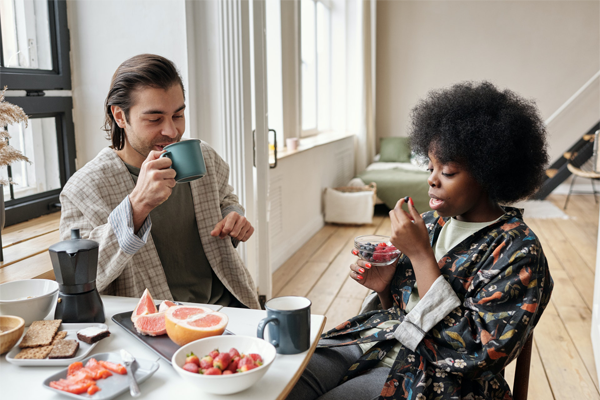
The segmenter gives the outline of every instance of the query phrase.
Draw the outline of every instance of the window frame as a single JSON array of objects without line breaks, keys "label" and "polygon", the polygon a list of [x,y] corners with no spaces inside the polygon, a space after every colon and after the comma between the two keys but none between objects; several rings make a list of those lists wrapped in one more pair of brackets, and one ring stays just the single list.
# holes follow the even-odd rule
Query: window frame
[{"label": "window frame", "polygon": [[[329,74],[331,78],[332,72],[332,11],[333,7],[331,1],[327,0],[308,0],[314,2],[315,33],[314,31],[315,43],[314,48],[315,66],[315,91],[317,102],[315,109],[316,128],[303,129],[302,123],[303,121],[303,81],[302,68],[303,64],[302,53],[302,21],[300,9],[301,5],[299,3],[297,13],[299,19],[298,30],[298,39],[299,43],[298,48],[298,69],[299,75],[298,79],[299,83],[298,87],[299,127],[300,138],[305,138],[317,135],[321,133],[331,131],[331,126],[327,128],[319,129],[319,104],[318,100],[319,74],[318,40],[317,3],[323,4],[329,11],[329,46],[330,54],[329,67],[330,69]],[[330,98],[331,103],[333,96],[333,89],[331,79],[329,84]],[[332,106],[330,103],[330,113]]]},{"label": "window frame", "polygon": [[47,0],[48,7],[49,29],[53,70],[43,70],[23,68],[10,68],[4,67],[4,61],[1,26],[0,29],[0,89],[7,85],[10,90],[23,90],[32,91],[55,90],[71,90],[71,82],[70,59],[69,55],[70,45],[69,31],[67,21],[67,6],[65,0]]},{"label": "window frame", "polygon": [[76,153],[75,136],[72,112],[72,99],[68,97],[6,97],[6,101],[21,107],[26,110],[29,117],[56,117],[56,133],[59,164],[59,171],[61,188],[47,191],[12,200],[5,199],[6,226],[8,226],[60,210],[59,201],[60,192],[68,180],[74,173],[76,169]]}]

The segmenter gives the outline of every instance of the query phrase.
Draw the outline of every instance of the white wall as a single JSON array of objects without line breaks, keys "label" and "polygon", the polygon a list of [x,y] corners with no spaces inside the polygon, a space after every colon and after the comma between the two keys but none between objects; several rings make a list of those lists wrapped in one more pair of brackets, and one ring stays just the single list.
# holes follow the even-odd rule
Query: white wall
[{"label": "white wall", "polygon": [[[71,40],[72,87],[74,108],[73,113],[77,151],[77,169],[81,167],[96,156],[99,151],[110,144],[101,128],[104,121],[104,103],[113,73],[122,62],[135,55],[143,53],[152,53],[161,55],[173,61],[179,69],[185,86],[188,87],[188,63],[185,4],[184,0],[155,1],[151,0],[132,0],[74,1],[67,2],[68,17]],[[186,113],[189,121],[189,109]]]},{"label": "white wall", "polygon": [[[406,136],[410,110],[429,90],[444,87],[463,80],[489,80],[503,88],[508,88],[526,97],[536,100],[542,116],[545,120],[600,69],[600,2],[596,1],[377,1],[377,110],[376,123],[378,137]],[[551,160],[555,159],[600,119],[600,82],[598,82],[548,128]]]},{"label": "white wall", "polygon": [[324,188],[329,187],[344,186],[353,178],[354,164],[354,136],[348,138],[300,152],[279,160],[276,168],[270,171],[269,181],[270,203],[269,219],[271,258],[271,267],[273,272],[280,266],[324,225],[322,200]]}]

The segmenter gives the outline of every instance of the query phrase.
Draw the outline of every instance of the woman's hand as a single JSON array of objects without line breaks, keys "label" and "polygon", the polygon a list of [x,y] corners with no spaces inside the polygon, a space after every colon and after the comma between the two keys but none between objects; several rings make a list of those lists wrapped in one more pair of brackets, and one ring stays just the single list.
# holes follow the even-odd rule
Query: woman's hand
[{"label": "woman's hand", "polygon": [[350,277],[362,285],[380,294],[389,291],[390,284],[396,270],[397,262],[387,266],[377,266],[372,268],[370,263],[360,259],[356,263],[350,265],[351,272],[350,273]]},{"label": "woman's hand", "polygon": [[419,289],[419,294],[421,298],[427,293],[434,282],[441,274],[432,248],[429,241],[429,235],[424,222],[420,215],[415,208],[411,198],[408,205],[409,211],[408,213],[401,208],[405,201],[404,198],[399,200],[395,208],[389,213],[390,215],[392,234],[391,239],[392,244],[409,258],[414,270]]},{"label": "woman's hand", "polygon": [[401,198],[397,203],[395,208],[389,212],[392,230],[391,241],[393,245],[410,259],[426,254],[431,253],[432,249],[429,240],[429,235],[424,222],[420,215],[414,206],[413,200],[409,198],[408,207],[410,213],[403,210],[402,207],[405,202],[405,198]]}]

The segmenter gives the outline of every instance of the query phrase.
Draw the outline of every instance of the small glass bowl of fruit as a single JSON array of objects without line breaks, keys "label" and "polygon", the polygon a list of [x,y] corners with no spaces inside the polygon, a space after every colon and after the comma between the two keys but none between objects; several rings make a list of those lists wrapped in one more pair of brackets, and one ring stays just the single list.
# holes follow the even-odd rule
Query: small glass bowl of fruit
[{"label": "small glass bowl of fruit", "polygon": [[394,263],[399,257],[401,253],[391,242],[389,236],[375,235],[363,235],[355,238],[352,253],[365,261],[369,262],[373,266],[385,266]]}]

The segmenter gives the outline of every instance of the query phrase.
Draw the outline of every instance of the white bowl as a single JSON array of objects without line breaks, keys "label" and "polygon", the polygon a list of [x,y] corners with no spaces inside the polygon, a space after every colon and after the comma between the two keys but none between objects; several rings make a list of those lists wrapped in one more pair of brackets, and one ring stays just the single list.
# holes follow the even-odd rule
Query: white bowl
[{"label": "white bowl", "polygon": [[56,305],[59,285],[56,281],[41,279],[30,279],[8,282],[0,285],[0,315],[12,315],[22,317],[25,322],[25,326],[29,326],[33,322],[39,320],[43,320],[50,312],[54,310]]},{"label": "white bowl", "polygon": [[[274,346],[262,339],[246,336],[226,335],[210,337],[198,340],[181,347],[172,357],[172,364],[177,373],[185,380],[196,386],[201,391],[214,394],[233,394],[244,390],[252,386],[263,377],[276,357],[276,350]],[[227,352],[232,348],[236,348],[241,354],[257,353],[263,358],[263,365],[249,371],[227,375],[204,375],[187,371],[182,368],[185,362],[186,355],[192,352],[200,358],[208,354],[215,349]]]}]

